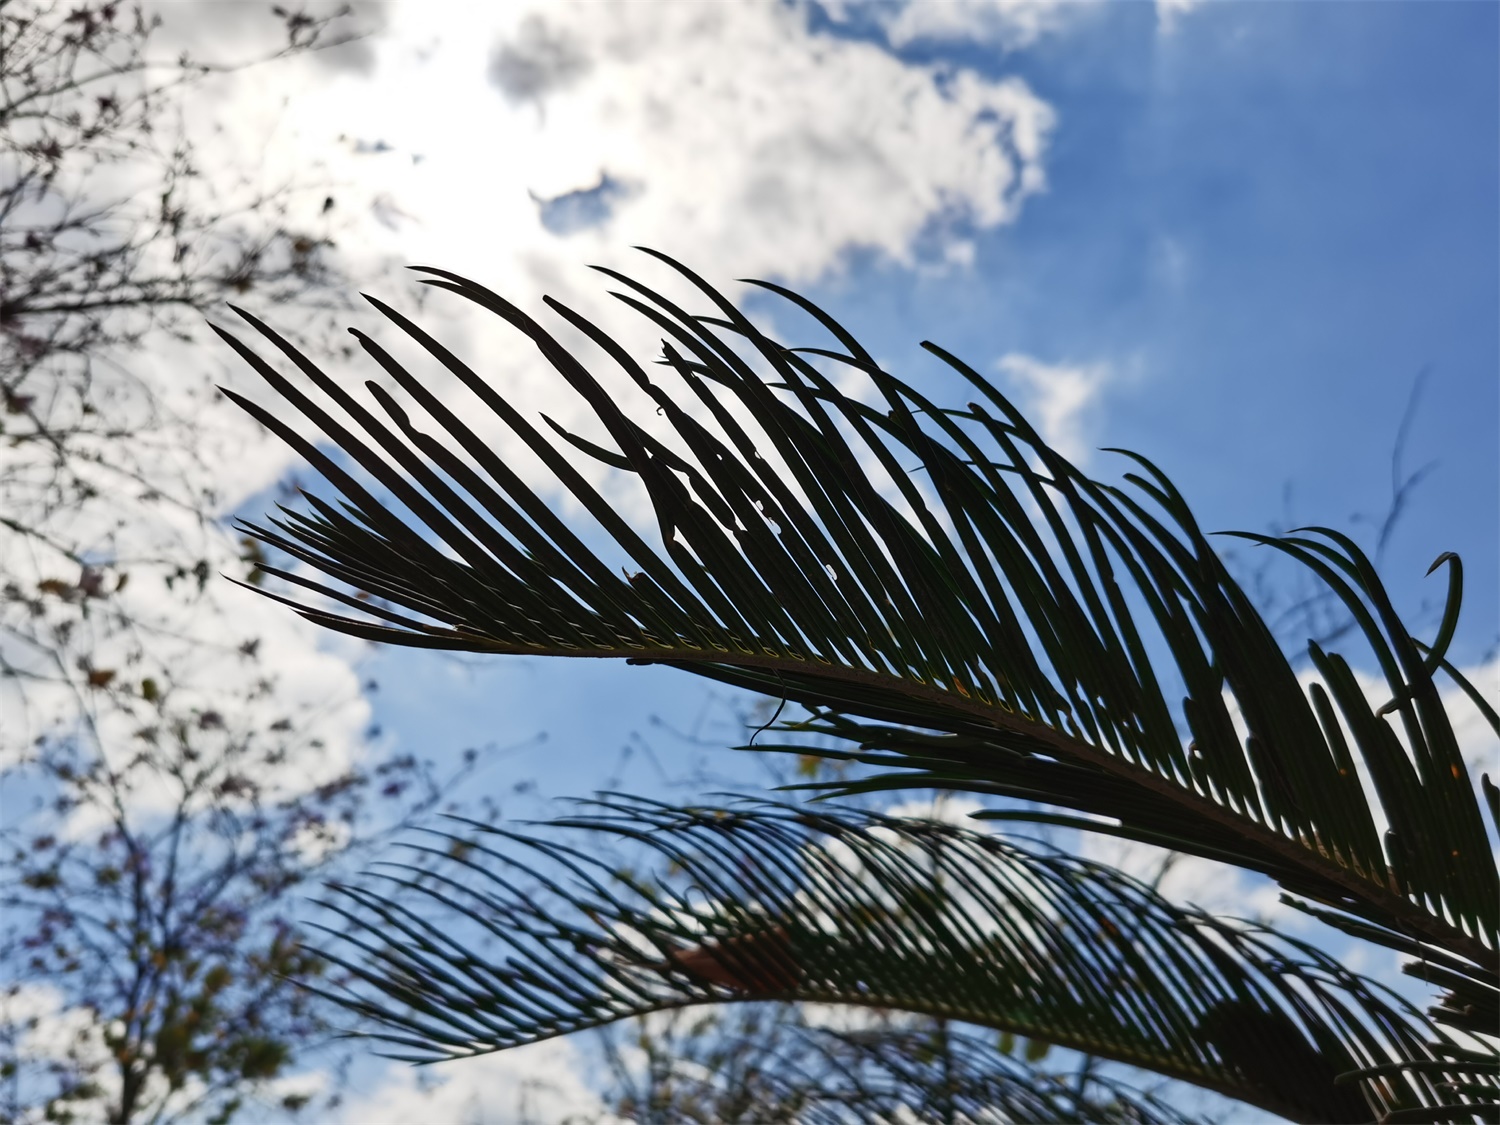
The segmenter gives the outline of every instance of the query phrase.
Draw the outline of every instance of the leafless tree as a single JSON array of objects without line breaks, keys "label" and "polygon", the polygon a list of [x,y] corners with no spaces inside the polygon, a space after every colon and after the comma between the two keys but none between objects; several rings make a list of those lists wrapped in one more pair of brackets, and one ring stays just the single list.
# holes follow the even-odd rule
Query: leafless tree
[{"label": "leafless tree", "polygon": [[[300,949],[288,893],[375,831],[439,800],[444,787],[409,756],[368,768],[351,759],[324,764],[328,723],[358,701],[359,687],[300,706],[287,703],[269,645],[227,611],[215,572],[244,577],[259,554],[224,531],[217,471],[239,430],[214,420],[211,370],[190,349],[206,313],[227,299],[305,312],[304,343],[317,346],[321,311],[337,302],[336,202],[325,183],[258,183],[256,170],[210,165],[183,107],[232,72],[348,45],[355,34],[347,9],[316,14],[266,6],[263,17],[283,41],[253,58],[203,61],[161,48],[162,21],[135,5],[86,1],[0,4],[0,715],[0,778],[5,804],[0,850],[0,1112],[3,1120],[228,1121],[249,1098],[274,1096],[286,1112],[301,1107],[308,1095],[274,1088],[272,1081],[328,1035],[317,1005],[286,978],[319,970]],[[289,781],[293,762],[311,784]]]}]

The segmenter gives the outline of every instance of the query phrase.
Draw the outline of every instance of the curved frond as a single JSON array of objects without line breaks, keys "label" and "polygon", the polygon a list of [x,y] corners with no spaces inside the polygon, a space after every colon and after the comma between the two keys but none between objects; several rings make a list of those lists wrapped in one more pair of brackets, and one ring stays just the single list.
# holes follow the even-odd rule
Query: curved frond
[{"label": "curved frond", "polygon": [[[398,1056],[424,1062],[502,1049],[638,1015],[703,1003],[754,1000],[806,1001],[905,1011],[1008,1031],[1179,1078],[1302,1121],[1368,1121],[1379,1112],[1443,1104],[1442,1073],[1406,1069],[1360,1085],[1338,1084],[1339,1074],[1398,1060],[1442,1061],[1434,1029],[1421,1016],[1312,949],[1266,931],[1173,907],[1144,885],[1102,865],[937,823],[766,805],[695,811],[622,797],[554,825],[584,835],[579,841],[518,834],[466,821],[467,832],[415,847],[414,862],[387,866],[381,886],[341,886],[332,907],[350,926],[331,958],[351,975],[352,991],[334,998],[384,1026],[378,1037]],[[609,838],[646,854],[643,874],[600,856]]]},{"label": "curved frond", "polygon": [[[791,349],[767,337],[709,285],[670,262],[713,306],[704,317],[611,270],[622,301],[662,333],[661,381],[595,325],[554,300],[548,305],[624,373],[660,419],[632,417],[585,364],[519,308],[471,281],[434,269],[425,280],[487,308],[525,334],[598,419],[609,444],[532,423],[480,376],[400,313],[375,300],[375,307],[469,390],[470,408],[454,409],[365,334],[355,335],[409,402],[370,383],[371,410],[252,316],[245,319],[310,378],[320,397],[306,395],[235,337],[227,341],[374,482],[370,488],[266,409],[232,395],[303,454],[343,496],[245,529],[323,575],[270,571],[352,610],[301,609],[314,622],[378,641],[483,652],[608,657],[663,663],[802,703],[896,771],[880,784],[964,788],[1059,806],[1094,827],[1262,871],[1335,923],[1412,952],[1451,994],[1450,1018],[1482,1023],[1495,1008],[1500,880],[1478,798],[1435,683],[1461,604],[1461,571],[1450,555],[1448,607],[1430,647],[1409,636],[1362,551],[1342,534],[1318,528],[1270,542],[1323,579],[1355,618],[1390,694],[1372,706],[1343,655],[1310,649],[1319,681],[1306,690],[1266,624],[1221,562],[1170,480],[1138,455],[1123,488],[1091,480],[1059,455],[989,381],[938,347],[927,346],[973,386],[976,402],[945,410],[878,366],[842,327],[797,294],[760,282],[815,319],[838,347]],[[615,573],[465,420],[473,410],[506,427],[630,560],[631,574]],[[658,518],[654,538],[634,530],[572,464],[582,454],[638,478]],[[869,394],[847,392],[825,372],[830,363],[863,380]]]}]

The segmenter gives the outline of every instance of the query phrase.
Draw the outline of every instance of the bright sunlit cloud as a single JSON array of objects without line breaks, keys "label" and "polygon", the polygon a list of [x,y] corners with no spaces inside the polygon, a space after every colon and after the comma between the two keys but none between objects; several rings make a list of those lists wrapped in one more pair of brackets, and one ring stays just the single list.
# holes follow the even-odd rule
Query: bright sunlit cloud
[{"label": "bright sunlit cloud", "polygon": [[399,227],[402,250],[507,284],[555,284],[557,271],[643,242],[692,261],[733,261],[736,271],[805,282],[840,267],[850,250],[870,249],[902,265],[914,264],[918,236],[936,224],[985,228],[1014,221],[1027,197],[1045,189],[1045,152],[1056,115],[1023,81],[905,63],[875,45],[813,32],[805,6],[765,2],[736,5],[401,5],[395,9],[372,76],[348,72],[298,98],[289,111],[288,130],[318,153],[343,150],[345,167],[358,170],[363,198],[383,196],[409,219]]},{"label": "bright sunlit cloud", "polygon": [[[1366,502],[1347,482],[1365,467],[1392,376],[1438,353],[1449,396],[1433,409],[1446,458],[1468,458],[1493,436],[1493,276],[1461,248],[1494,245],[1489,219],[1429,229],[1426,223],[1493,210],[1489,174],[1437,156],[1476,152],[1488,119],[1464,133],[1463,90],[1432,81],[1462,73],[1400,34],[1395,55],[1358,57],[1370,75],[1422,71],[1371,126],[1356,121],[1352,53],[1332,94],[1312,80],[1339,37],[1301,25],[1297,5],[1246,8],[1274,49],[1254,59],[1163,48],[1193,43],[1219,10],[1198,0],[1100,7],[1047,0],[619,4],[403,2],[377,7],[379,33],[345,51],[233,76],[193,105],[210,178],[251,162],[266,185],[288,182],[327,188],[329,229],[355,277],[405,312],[418,303],[405,262],[439,265],[474,277],[536,314],[544,291],[568,301],[649,359],[656,336],[610,305],[590,261],[659,279],[629,245],[660,247],[736,296],[730,277],[766,276],[846,298],[847,324],[879,349],[924,335],[967,332],[971,362],[1000,354],[997,381],[1063,455],[1088,467],[1095,445],[1161,441],[1202,497],[1245,527],[1263,518],[1242,482],[1312,464],[1338,478],[1318,500],[1328,522]],[[277,783],[313,785],[367,755],[363,732],[379,708],[360,696],[359,650],[218,579],[194,615],[176,609],[139,569],[130,605],[181,636],[153,658],[182,666],[183,694],[231,685],[242,701],[226,727],[291,716],[321,747]],[[580,1051],[557,1042],[441,1068],[431,1090],[404,1068],[382,1074],[341,1110],[344,1122],[504,1122],[524,1103],[539,1120],[598,1113]],[[586,414],[523,341],[438,293],[418,318],[518,403],[595,437]],[[201,471],[233,512],[296,469],[296,457],[235,410],[181,402],[181,413],[210,434]],[[1242,916],[1277,912],[1274,889],[1202,859],[1176,859],[1161,883],[1170,898]],[[177,4],[162,9],[200,52],[280,29],[252,21],[249,6]],[[1458,692],[1443,686],[1473,770],[1500,771],[1500,745]],[[1095,835],[1083,853],[1152,879],[1165,853]],[[139,375],[176,406],[192,359],[165,349]],[[181,528],[140,503],[121,549],[138,556]],[[569,746],[549,783],[584,791],[596,781],[585,758],[595,744]],[[242,571],[234,535],[209,528],[201,544],[213,574]],[[441,701],[390,737],[446,747]],[[236,646],[253,639],[280,675],[263,695]],[[1136,354],[1151,355],[1152,396],[1125,394]],[[1072,50],[1091,29],[1129,23],[1144,33]],[[1493,536],[1465,550],[1475,574],[1494,574]],[[1472,536],[1473,514],[1436,495],[1440,519]],[[328,365],[352,386],[373,367],[359,356]],[[94,510],[82,535],[101,539],[121,512]],[[1493,700],[1500,674],[1493,660],[1470,670]],[[0,558],[46,579],[61,561]],[[1452,479],[1494,492],[1462,459]],[[976,807],[961,797],[936,808],[949,820]],[[60,695],[42,725],[68,721]],[[626,704],[610,697],[595,708],[612,719]],[[345,319],[370,329],[374,314],[359,308]],[[1493,595],[1475,581],[1480,620]],[[1443,209],[1431,206],[1429,179],[1445,192]],[[56,1017],[56,996],[27,997]],[[549,719],[506,713],[518,728]],[[648,691],[692,692],[681,680]],[[67,1012],[54,1033],[77,1033]],[[1392,4],[1365,19],[1397,19]]]},{"label": "bright sunlit cloud", "polygon": [[1045,441],[1078,466],[1086,464],[1093,451],[1089,436],[1094,425],[1099,396],[1112,377],[1112,368],[1106,363],[1083,364],[1049,363],[1021,353],[1008,353],[997,361],[996,366],[1021,392],[1020,407],[1031,419]]}]

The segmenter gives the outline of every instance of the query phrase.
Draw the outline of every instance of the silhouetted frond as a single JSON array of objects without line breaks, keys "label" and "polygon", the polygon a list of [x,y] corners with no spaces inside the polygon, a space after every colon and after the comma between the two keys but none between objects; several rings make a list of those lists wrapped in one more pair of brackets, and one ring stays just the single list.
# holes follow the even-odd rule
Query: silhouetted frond
[{"label": "silhouetted frond", "polygon": [[[926,346],[972,386],[975,401],[947,410],[879,366],[850,334],[801,296],[758,282],[816,320],[834,347],[785,348],[694,274],[667,261],[713,307],[703,316],[612,270],[622,302],[661,333],[660,379],[594,324],[554,300],[548,305],[630,381],[646,415],[630,413],[582,360],[517,307],[471,281],[434,269],[425,280],[488,309],[525,334],[608,435],[599,440],[530,421],[496,389],[410,320],[377,300],[374,307],[461,383],[467,402],[435,393],[363,332],[354,334],[407,400],[369,383],[370,409],[252,316],[245,319],[312,381],[308,395],[229,333],[227,341],[343,453],[336,461],[265,407],[231,396],[308,459],[342,495],[245,529],[305,566],[268,571],[352,612],[298,606],[309,620],[375,641],[480,652],[605,657],[664,664],[803,704],[813,718],[787,726],[837,737],[844,747],[796,749],[851,757],[881,770],[832,791],[942,787],[996,797],[990,816],[1076,825],[1210,858],[1274,877],[1295,904],[1334,926],[1410,955],[1409,971],[1445,990],[1435,1018],[1457,1029],[1488,1035],[1500,1022],[1500,883],[1490,831],[1434,677],[1458,682],[1500,733],[1500,716],[1445,658],[1461,608],[1462,567],[1448,554],[1446,611],[1429,645],[1410,635],[1361,549],[1335,530],[1311,529],[1268,542],[1321,580],[1357,623],[1363,649],[1349,657],[1310,645],[1314,682],[1304,683],[1163,472],[1134,453],[1122,486],[1092,479],[1059,455],[987,379],[938,347]],[[636,530],[573,463],[587,456],[640,483],[656,515],[655,535]],[[497,427],[544,467],[594,526],[570,527],[514,469]],[[1350,660],[1379,669],[1382,698],[1369,700]],[[604,538],[630,562],[620,574],[589,545]],[[1492,823],[1499,814],[1492,784],[1483,778]]]},{"label": "silhouetted frond", "polygon": [[[1144,885],[1100,864],[933,822],[758,804],[726,809],[681,809],[623,797],[554,824],[583,836],[523,835],[476,823],[415,849],[412,863],[388,865],[381,886],[341,886],[332,907],[348,924],[342,948],[328,953],[356,982],[351,994],[335,997],[384,1027],[380,1035],[398,1057],[427,1061],[497,1050],[656,1011],[713,1001],[796,1000],[913,1012],[1007,1031],[1177,1077],[1302,1121],[1367,1121],[1384,1111],[1442,1104],[1436,1082],[1462,1070],[1461,1062],[1441,1063],[1435,1029],[1413,1009],[1348,972],[1312,948],[1257,928],[1174,907]],[[1393,1071],[1363,1086],[1336,1084],[1340,1074],[1400,1059],[1438,1062],[1438,1071]],[[609,838],[645,851],[647,867],[637,870],[606,854]]]}]

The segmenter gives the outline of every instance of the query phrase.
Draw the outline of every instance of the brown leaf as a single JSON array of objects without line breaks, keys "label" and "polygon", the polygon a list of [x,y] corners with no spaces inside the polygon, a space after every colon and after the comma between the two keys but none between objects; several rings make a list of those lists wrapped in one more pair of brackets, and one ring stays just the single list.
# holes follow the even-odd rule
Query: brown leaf
[{"label": "brown leaf", "polygon": [[745,993],[785,992],[793,988],[802,977],[801,967],[795,961],[785,927],[778,926],[771,930],[737,936],[726,940],[668,952],[667,959],[669,965],[701,981]]}]

